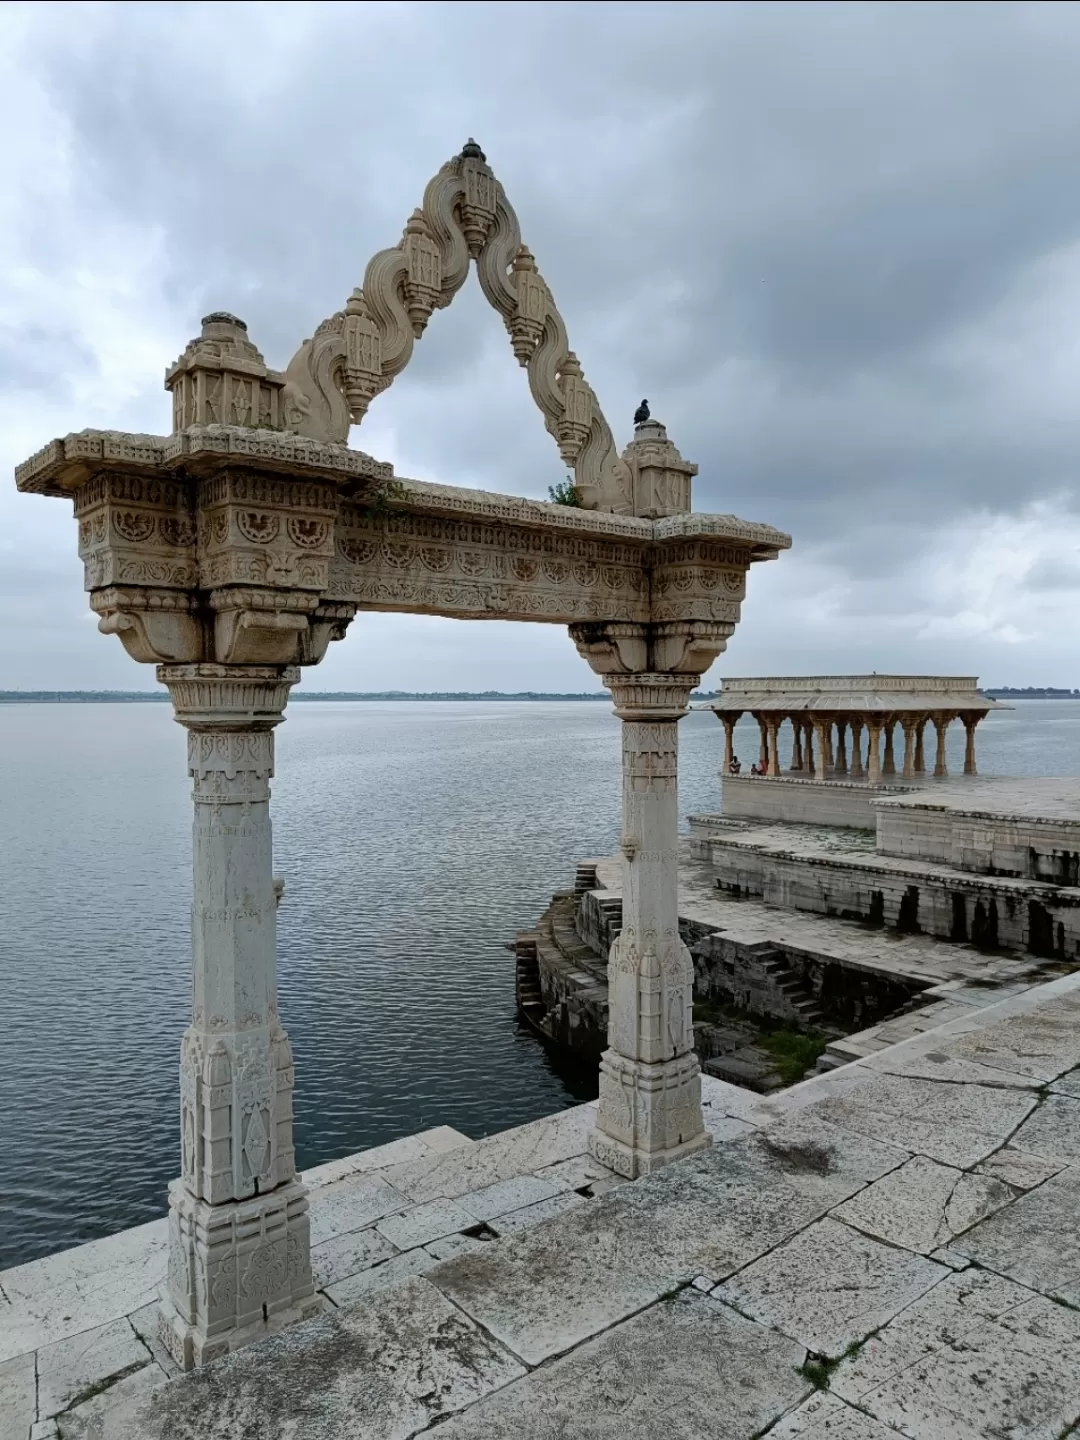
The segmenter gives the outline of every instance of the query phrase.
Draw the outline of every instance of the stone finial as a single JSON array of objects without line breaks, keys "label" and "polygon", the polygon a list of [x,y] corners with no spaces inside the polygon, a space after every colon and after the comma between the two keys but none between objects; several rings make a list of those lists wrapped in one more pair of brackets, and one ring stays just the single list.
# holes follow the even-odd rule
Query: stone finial
[{"label": "stone finial", "polygon": [[664,425],[648,414],[647,402],[643,402],[637,414],[646,411],[646,419],[636,420],[634,439],[623,453],[623,458],[633,476],[634,515],[653,519],[691,511],[691,478],[698,473],[697,465],[683,460],[675,445],[669,439]]},{"label": "stone finial", "polygon": [[248,336],[246,323],[229,312],[216,311],[202,318],[200,335],[190,342],[181,356],[166,372],[165,387],[173,396],[173,433],[198,425],[223,424],[256,428],[280,428],[278,396],[284,382],[282,376],[268,369],[261,353]]},{"label": "stone finial", "polygon": [[477,142],[471,137],[469,137],[461,152],[461,159],[475,159],[486,163],[486,156]]}]

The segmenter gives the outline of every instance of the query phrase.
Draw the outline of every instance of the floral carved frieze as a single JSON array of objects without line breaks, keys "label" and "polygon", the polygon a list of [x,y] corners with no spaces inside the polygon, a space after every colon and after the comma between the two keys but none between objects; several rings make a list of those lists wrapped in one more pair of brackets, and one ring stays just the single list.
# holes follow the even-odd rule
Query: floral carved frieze
[{"label": "floral carved frieze", "polygon": [[531,527],[402,513],[373,518],[354,508],[340,523],[330,581],[330,594],[364,609],[407,610],[469,618],[497,617],[563,623],[586,617],[647,618],[649,603],[648,575],[642,564],[643,548],[588,536],[554,534]]}]

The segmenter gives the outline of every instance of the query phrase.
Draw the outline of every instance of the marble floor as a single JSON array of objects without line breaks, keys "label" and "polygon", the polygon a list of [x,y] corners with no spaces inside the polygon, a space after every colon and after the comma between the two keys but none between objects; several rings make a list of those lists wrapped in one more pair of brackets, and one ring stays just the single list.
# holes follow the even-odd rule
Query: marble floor
[{"label": "marble floor", "polygon": [[323,1314],[187,1377],[174,1374],[153,1337],[153,1293],[165,1270],[165,1236],[160,1222],[0,1274],[0,1436],[91,1440],[403,1440],[423,1434],[443,1440],[747,1440],[767,1433],[771,1440],[977,1440],[1008,1436],[1056,1440],[1080,1422],[1080,976],[1067,976],[979,1010],[969,1006],[937,1028],[766,1099],[711,1080],[704,1091],[712,1149],[629,1185],[585,1158],[590,1105],[478,1142],[438,1129],[334,1163],[308,1175]]}]

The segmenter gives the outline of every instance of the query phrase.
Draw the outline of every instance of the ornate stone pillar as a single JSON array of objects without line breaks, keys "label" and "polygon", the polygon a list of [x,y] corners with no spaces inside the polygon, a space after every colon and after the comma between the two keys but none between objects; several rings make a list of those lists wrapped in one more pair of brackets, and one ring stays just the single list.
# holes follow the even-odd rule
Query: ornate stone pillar
[{"label": "ornate stone pillar", "polygon": [[780,776],[780,770],[778,748],[778,722],[776,718],[771,718],[767,721],[768,735],[768,759],[767,772],[769,776]]},{"label": "ornate stone pillar", "polygon": [[699,1065],[693,1047],[692,1004],[694,966],[679,934],[678,887],[677,722],[687,713],[689,698],[733,627],[703,624],[684,626],[609,624],[583,624],[570,627],[578,649],[613,695],[615,713],[622,722],[622,930],[612,946],[608,967],[608,1047],[601,1059],[596,1129],[589,1138],[590,1152],[602,1163],[631,1180],[712,1143],[701,1113]]},{"label": "ornate stone pillar", "polygon": [[934,773],[935,777],[943,777],[948,775],[946,756],[946,737],[948,726],[953,716],[934,716],[933,721],[936,730],[937,746]]},{"label": "ornate stone pillar", "polygon": [[978,713],[965,715],[962,717],[966,733],[965,746],[964,775],[977,775],[975,751],[975,729],[981,717]]},{"label": "ornate stone pillar", "polygon": [[273,729],[280,721],[298,669],[282,666],[228,666],[200,663],[159,666],[158,677],[169,688],[178,721],[188,729],[188,766],[193,782],[193,1013],[181,1047],[181,1176],[170,1188],[170,1254],[161,1318],[162,1339],[185,1370],[227,1354],[250,1340],[320,1309],[311,1274],[307,1191],[296,1178],[292,1134],[293,1063],[289,1041],[279,1022],[276,992],[276,889],[272,865],[269,782],[273,772]]},{"label": "ornate stone pillar", "polygon": [[884,752],[884,760],[882,768],[883,776],[895,776],[896,772],[894,749],[894,734],[896,722],[890,717],[885,721],[884,728],[885,741]]},{"label": "ornate stone pillar", "polygon": [[816,759],[814,750],[813,737],[814,732],[812,722],[803,722],[805,741],[805,754],[804,773],[812,777],[816,777]]},{"label": "ornate stone pillar", "polygon": [[907,778],[913,777],[915,773],[915,723],[909,718],[905,718],[901,723],[903,728],[904,742],[903,776]]},{"label": "ornate stone pillar", "polygon": [[877,785],[881,780],[880,753],[881,722],[875,718],[867,721],[868,731],[867,781],[871,784]]},{"label": "ornate stone pillar", "polygon": [[837,749],[835,769],[837,774],[846,775],[848,771],[846,751],[846,742],[847,722],[839,721],[837,725]]},{"label": "ornate stone pillar", "polygon": [[827,727],[826,722],[816,721],[813,727],[817,742],[817,753],[812,774],[815,780],[824,781],[827,777],[826,765],[827,761],[827,739],[826,735]]},{"label": "ornate stone pillar", "polygon": [[917,721],[915,727],[915,740],[914,773],[918,775],[925,775],[924,734],[926,725],[928,721],[928,716],[922,716]]},{"label": "ornate stone pillar", "polygon": [[803,769],[802,734],[801,721],[791,716],[791,721],[793,736],[793,741],[791,771],[801,773]]},{"label": "ornate stone pillar", "polygon": [[850,773],[853,778],[863,778],[864,772],[862,760],[862,737],[863,723],[861,719],[851,720],[852,740],[852,757]]}]

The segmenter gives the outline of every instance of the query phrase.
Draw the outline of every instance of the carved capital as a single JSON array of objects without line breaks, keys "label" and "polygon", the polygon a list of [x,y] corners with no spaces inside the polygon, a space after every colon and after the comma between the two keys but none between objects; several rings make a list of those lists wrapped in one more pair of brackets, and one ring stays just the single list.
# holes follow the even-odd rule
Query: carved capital
[{"label": "carved capital", "polygon": [[612,693],[615,715],[627,722],[670,721],[678,720],[688,712],[690,696],[699,683],[700,675],[676,675],[643,673],[638,675],[610,674],[601,677],[603,683]]},{"label": "carved capital", "polygon": [[156,676],[169,690],[178,722],[193,731],[267,731],[282,722],[290,690],[299,678],[298,668],[253,665],[232,667],[214,663],[180,665],[159,665]]}]

